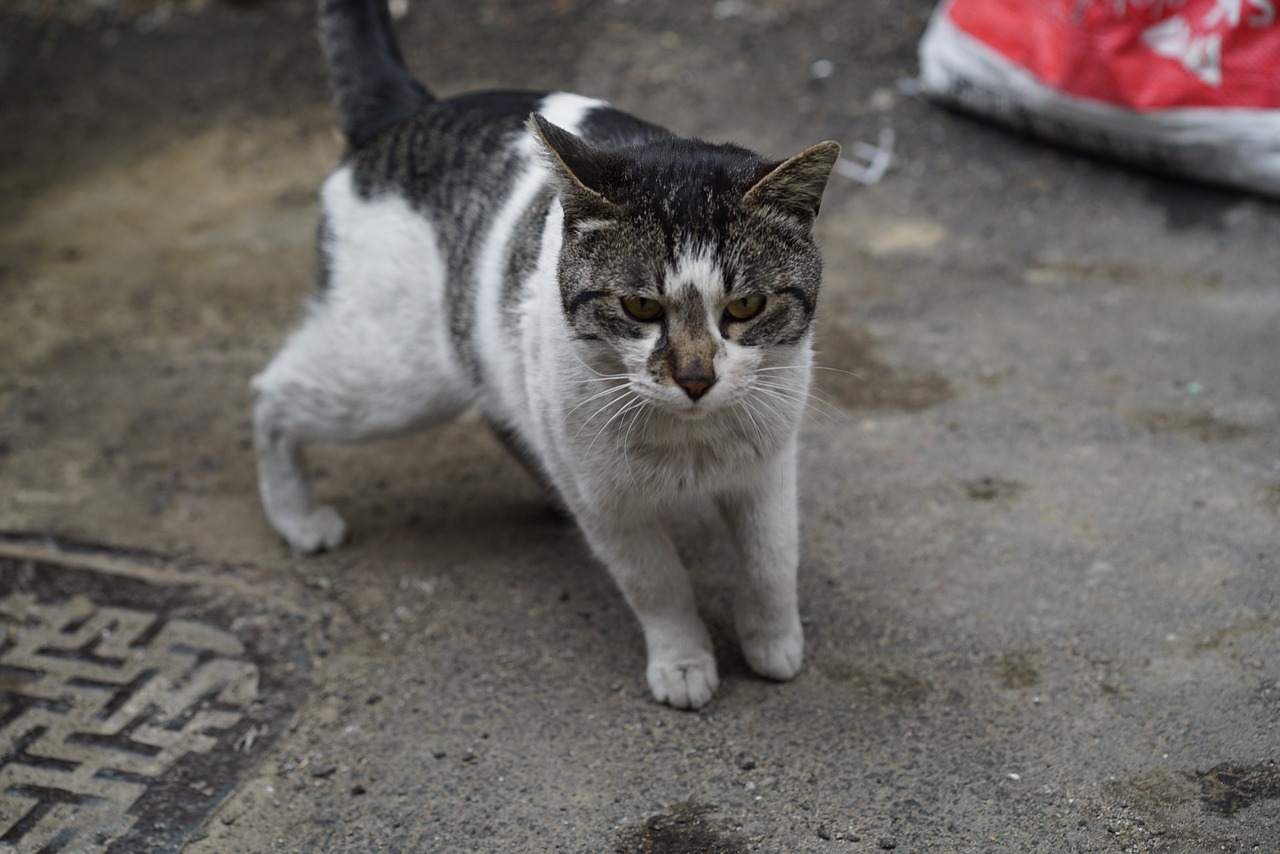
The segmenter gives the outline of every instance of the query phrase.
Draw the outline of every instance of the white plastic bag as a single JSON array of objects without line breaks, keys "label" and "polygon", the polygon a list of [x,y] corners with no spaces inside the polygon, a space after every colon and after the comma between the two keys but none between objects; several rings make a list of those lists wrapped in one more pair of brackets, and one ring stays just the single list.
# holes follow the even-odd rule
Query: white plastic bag
[{"label": "white plastic bag", "polygon": [[1058,143],[1280,198],[1280,0],[945,0],[936,10],[920,45],[921,83],[925,92],[942,101]]}]

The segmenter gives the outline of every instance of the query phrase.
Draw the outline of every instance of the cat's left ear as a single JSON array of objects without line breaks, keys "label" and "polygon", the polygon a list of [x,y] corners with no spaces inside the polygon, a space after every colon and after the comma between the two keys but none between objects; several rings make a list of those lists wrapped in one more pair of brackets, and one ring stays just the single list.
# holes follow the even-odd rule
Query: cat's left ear
[{"label": "cat's left ear", "polygon": [[557,126],[535,112],[529,119],[530,130],[544,150],[546,160],[561,182],[561,201],[569,217],[608,217],[616,214],[616,207],[604,196],[603,187],[609,159],[609,155],[575,135]]},{"label": "cat's left ear", "polygon": [[823,193],[831,172],[841,152],[841,146],[833,141],[823,141],[770,168],[744,195],[743,204],[748,207],[767,206],[779,209],[796,217],[810,225],[818,213]]}]

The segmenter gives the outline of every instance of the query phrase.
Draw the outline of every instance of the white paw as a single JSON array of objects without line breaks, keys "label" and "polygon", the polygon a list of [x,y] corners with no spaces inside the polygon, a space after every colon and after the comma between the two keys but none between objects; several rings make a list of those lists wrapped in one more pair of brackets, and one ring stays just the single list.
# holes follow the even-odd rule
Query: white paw
[{"label": "white paw", "polygon": [[651,659],[647,669],[647,678],[654,697],[658,701],[680,709],[699,709],[709,701],[719,684],[715,660],[708,652],[692,657]]},{"label": "white paw", "polygon": [[310,554],[335,548],[344,541],[347,530],[346,524],[336,510],[328,505],[317,507],[306,515],[285,521],[280,519],[277,529],[294,552],[302,554]]},{"label": "white paw", "polygon": [[791,680],[799,672],[803,658],[803,633],[797,621],[794,625],[781,632],[774,634],[763,632],[754,633],[742,639],[742,649],[749,666],[757,673],[768,678],[781,681]]}]

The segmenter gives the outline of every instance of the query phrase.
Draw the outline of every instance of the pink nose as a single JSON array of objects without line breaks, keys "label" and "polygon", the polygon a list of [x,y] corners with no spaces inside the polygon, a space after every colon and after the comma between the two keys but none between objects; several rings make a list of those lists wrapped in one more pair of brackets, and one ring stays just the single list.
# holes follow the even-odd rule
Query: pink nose
[{"label": "pink nose", "polygon": [[685,391],[690,398],[695,401],[699,399],[715,384],[715,377],[699,376],[692,376],[690,377],[676,377],[677,382]]}]

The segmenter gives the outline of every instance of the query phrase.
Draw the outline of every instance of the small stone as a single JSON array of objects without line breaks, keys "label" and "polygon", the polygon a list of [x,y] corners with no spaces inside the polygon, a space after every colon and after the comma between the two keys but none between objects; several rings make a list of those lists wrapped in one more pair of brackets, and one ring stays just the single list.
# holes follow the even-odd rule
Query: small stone
[{"label": "small stone", "polygon": [[880,849],[885,850],[892,850],[896,848],[896,841],[890,838],[881,838],[878,844]]},{"label": "small stone", "polygon": [[817,829],[817,834],[819,838],[829,841],[832,837],[830,832],[826,825],[820,825]]},{"label": "small stone", "polygon": [[870,97],[869,102],[871,108],[876,111],[881,112],[888,112],[894,107],[896,98],[892,90],[885,88],[879,88],[874,91]]},{"label": "small stone", "polygon": [[367,790],[362,784],[357,784],[352,787],[351,792],[352,796],[359,796],[365,794]]}]

